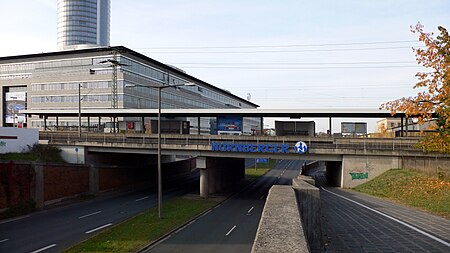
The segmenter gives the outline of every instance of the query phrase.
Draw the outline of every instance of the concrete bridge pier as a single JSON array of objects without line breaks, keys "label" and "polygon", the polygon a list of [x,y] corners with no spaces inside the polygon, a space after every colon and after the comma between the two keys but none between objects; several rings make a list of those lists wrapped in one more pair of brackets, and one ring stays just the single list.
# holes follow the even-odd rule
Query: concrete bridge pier
[{"label": "concrete bridge pier", "polygon": [[210,157],[196,157],[196,166],[200,171],[200,196],[203,198],[208,198],[209,194],[213,194],[217,192],[226,190],[240,181],[245,178],[245,164],[244,159],[240,158],[232,158]]}]

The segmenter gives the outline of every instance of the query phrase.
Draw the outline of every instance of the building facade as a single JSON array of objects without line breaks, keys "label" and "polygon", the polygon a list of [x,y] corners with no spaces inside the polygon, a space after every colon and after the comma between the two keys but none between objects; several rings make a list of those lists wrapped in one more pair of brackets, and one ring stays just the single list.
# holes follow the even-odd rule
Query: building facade
[{"label": "building facade", "polygon": [[[113,47],[90,48],[38,54],[4,57],[0,57],[0,113],[0,126],[22,126],[26,127],[44,129],[44,119],[36,116],[28,118],[18,112],[24,109],[77,109],[79,105],[83,108],[117,108],[156,109],[158,105],[158,89],[143,86],[175,85],[194,82],[195,86],[162,89],[162,108],[212,108],[257,108],[257,105],[190,75],[179,69],[164,64],[125,47]],[[47,118],[45,124],[46,129],[71,130],[76,130],[78,126],[78,118]],[[113,120],[109,118],[105,119],[92,119],[82,117],[82,125],[85,130],[100,131],[107,129]],[[198,133],[198,124],[202,133],[211,133],[210,118],[183,118],[178,120],[190,122],[191,133]],[[138,131],[146,131],[138,127],[145,125],[141,118],[119,118],[118,125],[120,130],[134,129]],[[259,118],[245,118],[243,122],[243,134],[251,134],[252,129],[260,129],[261,122]]]},{"label": "building facade", "polygon": [[104,46],[110,46],[110,0],[58,0],[57,11],[57,38],[58,48],[61,50],[68,50],[80,48]]}]

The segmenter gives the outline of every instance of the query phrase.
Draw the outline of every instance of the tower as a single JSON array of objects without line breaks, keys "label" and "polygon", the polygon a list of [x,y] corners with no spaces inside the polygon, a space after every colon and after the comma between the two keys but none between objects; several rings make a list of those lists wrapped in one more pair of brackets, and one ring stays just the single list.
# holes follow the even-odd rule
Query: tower
[{"label": "tower", "polygon": [[68,50],[80,48],[104,46],[109,46],[110,42],[110,0],[58,0],[57,11],[58,12],[57,19],[58,23],[57,28],[57,32],[58,48],[61,50]]}]

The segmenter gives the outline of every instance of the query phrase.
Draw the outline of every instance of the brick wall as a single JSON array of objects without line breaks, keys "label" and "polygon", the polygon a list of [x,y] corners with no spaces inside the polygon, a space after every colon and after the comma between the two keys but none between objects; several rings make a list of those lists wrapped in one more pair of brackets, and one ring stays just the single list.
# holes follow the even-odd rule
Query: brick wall
[{"label": "brick wall", "polygon": [[34,175],[33,170],[31,164],[18,164],[11,162],[5,163],[0,163],[0,209],[2,209],[19,204],[20,203],[30,201],[32,200],[31,191],[34,184]]},{"label": "brick wall", "polygon": [[64,165],[44,165],[44,201],[52,200],[75,195],[88,192],[89,190],[89,168],[86,166]]}]

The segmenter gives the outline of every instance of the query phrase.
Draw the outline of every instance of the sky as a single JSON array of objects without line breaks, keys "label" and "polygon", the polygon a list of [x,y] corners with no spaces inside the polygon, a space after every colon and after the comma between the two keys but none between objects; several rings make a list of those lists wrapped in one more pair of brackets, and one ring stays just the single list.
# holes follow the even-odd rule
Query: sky
[{"label": "sky", "polygon": [[[383,103],[400,97],[416,95],[417,91],[412,88],[416,82],[415,72],[423,70],[416,62],[412,48],[423,46],[418,40],[418,36],[410,31],[410,26],[419,22],[424,25],[426,31],[436,32],[439,25],[450,29],[450,0],[444,0],[314,0],[270,0],[194,0],[111,0],[111,46],[123,45],[161,62],[173,65],[202,80],[229,91],[266,109],[288,109],[378,108]],[[0,0],[1,31],[0,56],[5,56],[56,51],[56,0]],[[369,122],[369,132],[375,131],[375,120],[359,119],[334,119],[333,130],[338,132],[342,121]],[[325,132],[328,127],[328,119],[319,119],[315,130]],[[264,123],[272,125],[272,120]]]}]

